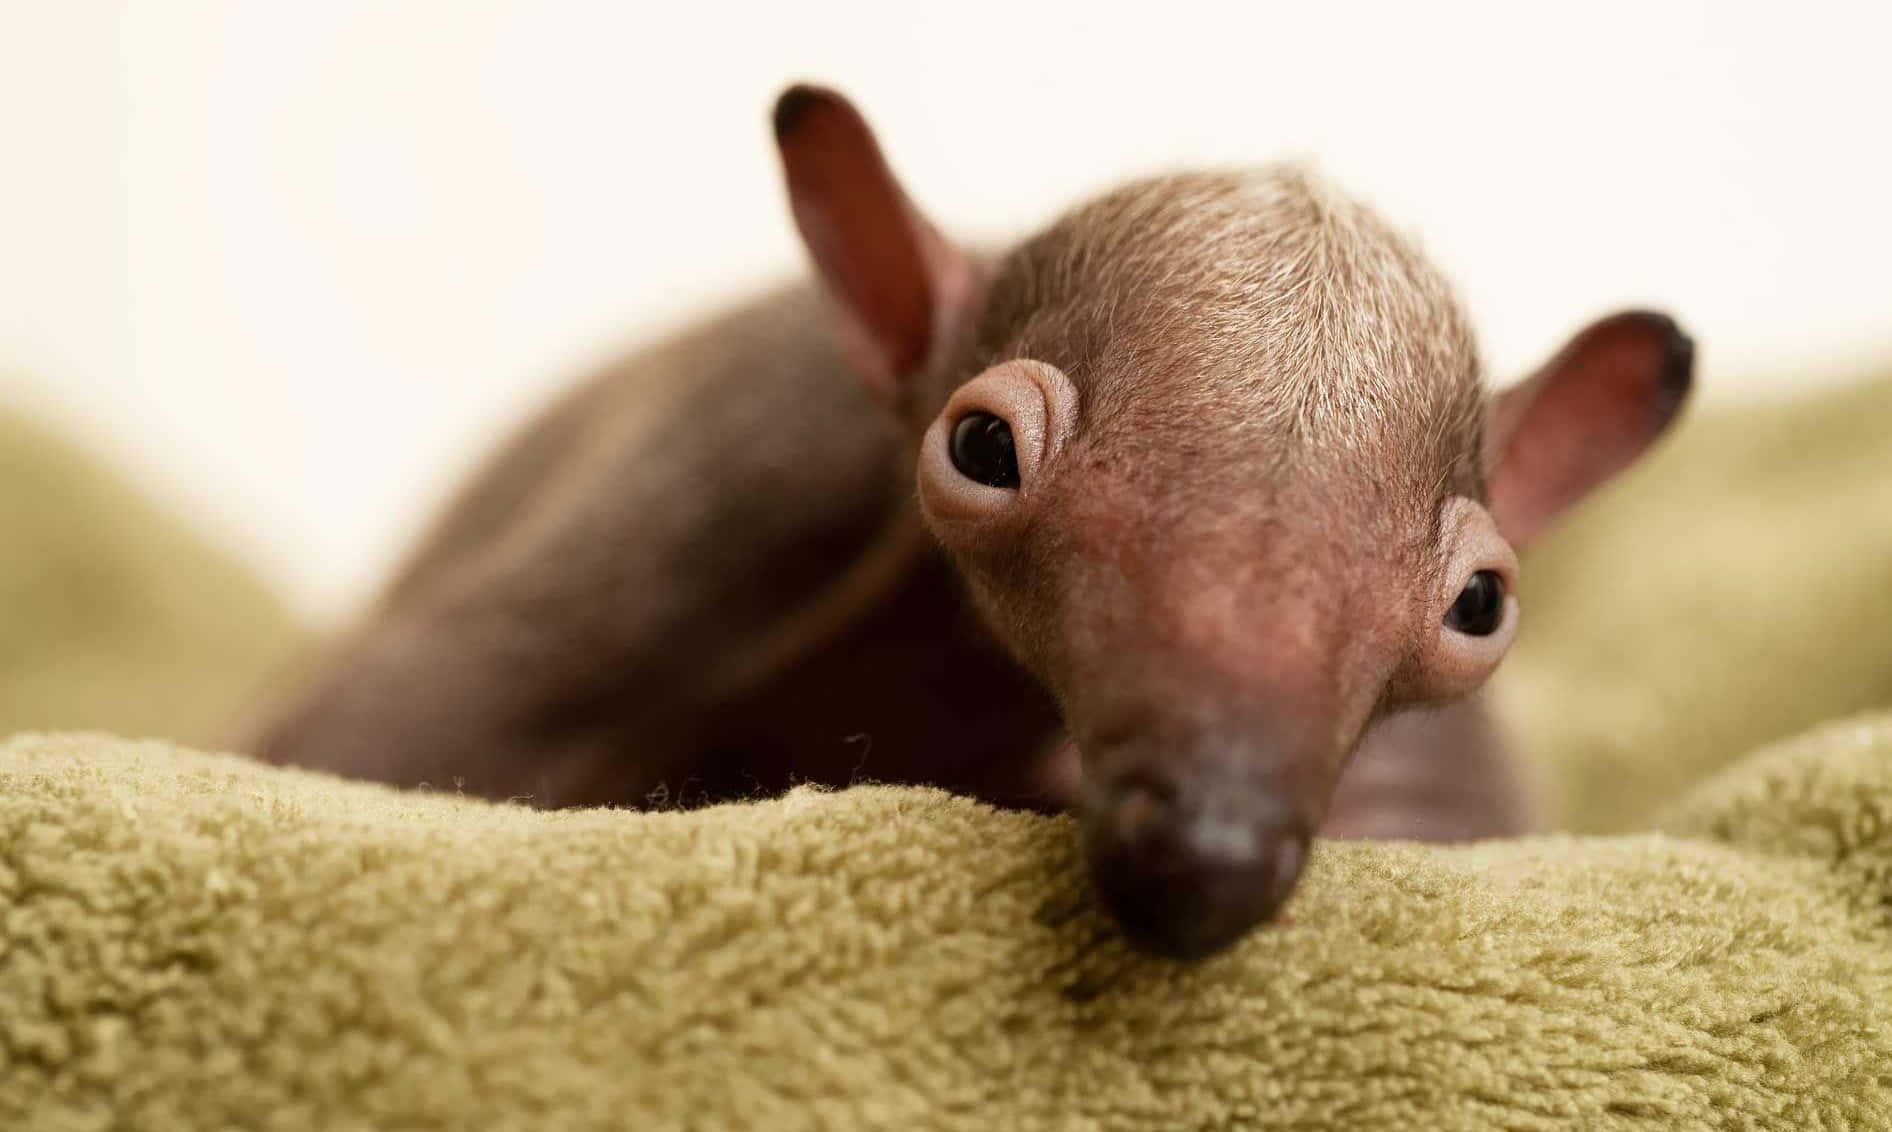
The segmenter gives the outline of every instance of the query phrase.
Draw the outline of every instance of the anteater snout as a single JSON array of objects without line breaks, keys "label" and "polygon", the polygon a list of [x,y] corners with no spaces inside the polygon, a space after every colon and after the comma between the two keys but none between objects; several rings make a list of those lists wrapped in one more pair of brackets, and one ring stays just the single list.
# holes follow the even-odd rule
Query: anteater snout
[{"label": "anteater snout", "polygon": [[1132,774],[1091,788],[1081,820],[1094,889],[1132,944],[1147,952],[1182,959],[1203,957],[1233,943],[1250,928],[1274,915],[1291,893],[1306,859],[1310,833],[1292,808],[1268,792],[1249,784],[1205,779],[1187,783]]}]

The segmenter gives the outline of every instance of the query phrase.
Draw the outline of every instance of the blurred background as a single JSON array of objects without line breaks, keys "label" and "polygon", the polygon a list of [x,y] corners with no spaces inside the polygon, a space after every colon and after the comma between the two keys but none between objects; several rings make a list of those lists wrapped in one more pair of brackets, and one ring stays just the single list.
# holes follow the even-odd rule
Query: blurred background
[{"label": "blurred background", "polygon": [[603,356],[801,268],[764,123],[771,97],[792,78],[825,79],[858,98],[920,202],[953,231],[980,238],[1023,233],[1077,197],[1127,175],[1190,163],[1309,157],[1418,235],[1464,290],[1497,377],[1516,375],[1592,314],[1631,302],[1672,308],[1700,338],[1707,396],[1740,401],[1848,378],[1892,356],[1891,74],[1892,6],[1801,4],[1159,4],[1126,18],[1107,5],[800,3],[749,7],[591,3],[345,2],[5,3],[0,50],[0,402],[76,437],[213,542],[256,565],[302,619],[330,621],[361,600],[459,474],[521,413]]},{"label": "blurred background", "polygon": [[1415,234],[1461,286],[1497,381],[1519,376],[1592,316],[1632,303],[1669,308],[1697,335],[1701,399],[1661,447],[1532,551],[1522,633],[1491,694],[1556,827],[1623,830],[1745,750],[1825,720],[1892,704],[1892,92],[1892,5],[1710,3],[1157,5],[1122,14],[1105,5],[795,3],[742,10],[681,4],[278,1],[0,3],[0,730],[93,728],[213,746],[366,597],[468,467],[529,409],[609,355],[803,271],[765,123],[775,94],[795,78],[838,84],[864,107],[920,203],[962,238],[1020,236],[1078,198],[1128,176],[1189,164],[1308,158]]}]

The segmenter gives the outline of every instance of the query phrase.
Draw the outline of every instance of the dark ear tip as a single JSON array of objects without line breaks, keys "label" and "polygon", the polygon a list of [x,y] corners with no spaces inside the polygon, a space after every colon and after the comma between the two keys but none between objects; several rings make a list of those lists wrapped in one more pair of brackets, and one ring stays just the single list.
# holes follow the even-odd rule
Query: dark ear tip
[{"label": "dark ear tip", "polygon": [[1624,319],[1643,325],[1660,338],[1664,352],[1662,368],[1657,380],[1677,403],[1691,388],[1693,380],[1695,342],[1670,315],[1657,311],[1637,310],[1624,313]]},{"label": "dark ear tip", "polygon": [[1695,345],[1693,340],[1672,317],[1660,312],[1639,312],[1662,337],[1664,352],[1663,367],[1659,377],[1660,384],[1678,402],[1690,389],[1693,379]]},{"label": "dark ear tip", "polygon": [[817,107],[840,100],[840,96],[831,90],[811,84],[797,83],[784,91],[777,99],[772,116],[773,130],[778,139],[788,135]]},{"label": "dark ear tip", "polygon": [[1688,392],[1693,382],[1695,347],[1694,341],[1671,321],[1664,370],[1661,379],[1663,385],[1678,399]]}]

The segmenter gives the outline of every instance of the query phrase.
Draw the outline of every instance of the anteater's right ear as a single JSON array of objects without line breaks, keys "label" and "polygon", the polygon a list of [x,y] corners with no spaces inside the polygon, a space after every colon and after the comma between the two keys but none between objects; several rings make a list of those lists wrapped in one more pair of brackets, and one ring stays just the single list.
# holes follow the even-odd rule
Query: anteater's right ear
[{"label": "anteater's right ear", "polygon": [[1692,384],[1694,345],[1670,317],[1652,311],[1626,311],[1597,321],[1578,333],[1563,350],[1529,379],[1497,395],[1493,404],[1488,462],[1491,511],[1501,533],[1520,551],[1567,508],[1641,456],[1673,422]]},{"label": "anteater's right ear", "polygon": [[934,229],[910,202],[886,163],[866,121],[848,100],[832,90],[799,84],[786,91],[776,103],[773,122],[795,220],[825,286],[841,308],[843,341],[853,361],[877,392],[892,401],[899,397],[900,381],[922,368],[938,346],[943,329],[968,296],[970,272],[966,258]]}]

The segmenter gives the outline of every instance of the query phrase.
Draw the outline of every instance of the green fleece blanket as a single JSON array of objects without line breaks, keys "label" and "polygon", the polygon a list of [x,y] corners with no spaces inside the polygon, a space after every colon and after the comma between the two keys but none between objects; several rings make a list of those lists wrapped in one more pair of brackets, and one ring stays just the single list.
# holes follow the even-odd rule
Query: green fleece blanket
[{"label": "green fleece blanket", "polygon": [[[225,1128],[1892,1128],[1892,715],[1851,714],[1892,702],[1892,385],[1884,380],[1789,404],[1710,412],[1532,556],[1523,637],[1496,697],[1565,835],[1464,847],[1322,844],[1285,924],[1194,968],[1129,955],[1085,902],[1068,822],[997,812],[935,791],[863,788],[683,814],[541,813],[436,794],[408,794],[108,735],[22,735],[0,746],[0,1128]],[[0,565],[0,728],[106,726],[200,741],[294,639],[278,608],[253,584],[222,582],[222,604],[191,578],[240,578],[111,481],[87,471],[75,503],[48,505],[0,475]],[[1825,719],[1840,719],[1729,767],[1742,752]],[[0,428],[0,466],[38,467],[12,453]]]},{"label": "green fleece blanket", "polygon": [[863,788],[683,814],[550,813],[346,783],[158,745],[82,736],[18,738],[0,749],[0,1128],[1161,1128],[1888,1128],[1892,1109],[1892,716],[1835,725],[1749,762],[1696,794],[1649,833],[1582,840],[1554,837],[1458,848],[1331,842],[1318,848],[1288,923],[1197,967],[1134,957],[1085,903],[1069,822],[1005,813],[931,790]]},{"label": "green fleece blanket", "polygon": [[0,736],[24,729],[102,729],[124,734],[161,734],[184,742],[211,743],[235,712],[287,661],[298,637],[283,606],[252,574],[78,446],[34,423],[0,410]]}]

